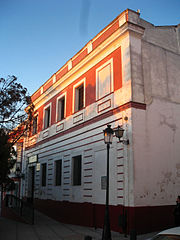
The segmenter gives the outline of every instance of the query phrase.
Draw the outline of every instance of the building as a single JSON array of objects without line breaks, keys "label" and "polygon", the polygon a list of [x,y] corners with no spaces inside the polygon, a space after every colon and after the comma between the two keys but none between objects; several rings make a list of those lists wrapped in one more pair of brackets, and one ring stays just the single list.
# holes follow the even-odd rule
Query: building
[{"label": "building", "polygon": [[148,232],[173,225],[173,217],[172,210],[180,190],[180,95],[180,25],[174,26],[156,26],[140,18],[139,13],[126,9],[96,36],[90,41],[31,96],[35,106],[35,112],[32,132],[32,136],[26,140],[23,167],[25,174],[25,182],[21,190],[23,195],[33,200],[36,207],[45,213],[60,221],[76,224],[99,227],[103,226],[105,197],[104,182],[106,174],[106,146],[103,139],[103,131],[109,123],[113,129],[120,125],[125,129],[124,138],[129,140],[129,145],[122,144],[114,137],[110,150],[110,207],[111,229],[122,232],[122,226],[127,225],[127,230],[136,229],[137,232]]}]

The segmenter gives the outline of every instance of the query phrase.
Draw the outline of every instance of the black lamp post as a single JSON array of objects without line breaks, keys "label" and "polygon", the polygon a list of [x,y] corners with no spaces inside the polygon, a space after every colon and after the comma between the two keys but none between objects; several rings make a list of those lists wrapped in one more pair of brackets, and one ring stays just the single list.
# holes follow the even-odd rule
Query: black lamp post
[{"label": "black lamp post", "polygon": [[102,236],[102,240],[111,240],[111,232],[110,225],[109,208],[109,154],[110,144],[112,144],[113,135],[115,132],[115,136],[118,138],[119,138],[119,142],[121,142],[127,145],[129,144],[129,140],[120,140],[123,137],[124,129],[119,126],[114,131],[111,127],[111,125],[107,125],[107,127],[104,131],[104,140],[106,145],[107,143],[107,168],[106,185],[106,206],[105,211],[104,224]]},{"label": "black lamp post", "polygon": [[20,178],[21,171],[19,167],[17,167],[16,170],[16,174],[17,178]]},{"label": "black lamp post", "polygon": [[24,174],[22,173],[21,172],[20,168],[18,166],[16,169],[16,177],[20,179],[20,178],[24,178]]},{"label": "black lamp post", "polygon": [[111,240],[110,220],[109,215],[109,152],[110,144],[112,144],[113,134],[114,132],[110,125],[107,125],[107,127],[104,131],[104,140],[106,145],[107,143],[107,167],[106,184],[106,206],[105,211],[104,224],[102,236],[102,240]]}]

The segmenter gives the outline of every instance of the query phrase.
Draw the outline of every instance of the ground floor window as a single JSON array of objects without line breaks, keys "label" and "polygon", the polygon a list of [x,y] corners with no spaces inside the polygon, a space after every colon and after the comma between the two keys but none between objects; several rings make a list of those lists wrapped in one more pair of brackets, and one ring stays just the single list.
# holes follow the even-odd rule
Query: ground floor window
[{"label": "ground floor window", "polygon": [[73,173],[73,183],[71,183],[75,186],[81,185],[81,180],[82,164],[82,156],[80,155],[76,156],[75,155],[72,159]]},{"label": "ground floor window", "polygon": [[60,186],[61,185],[62,171],[62,160],[58,160],[56,161],[55,162],[55,186]]},{"label": "ground floor window", "polygon": [[47,169],[47,165],[48,164],[44,163],[42,165],[42,171],[41,180],[42,186],[46,186],[46,179]]}]

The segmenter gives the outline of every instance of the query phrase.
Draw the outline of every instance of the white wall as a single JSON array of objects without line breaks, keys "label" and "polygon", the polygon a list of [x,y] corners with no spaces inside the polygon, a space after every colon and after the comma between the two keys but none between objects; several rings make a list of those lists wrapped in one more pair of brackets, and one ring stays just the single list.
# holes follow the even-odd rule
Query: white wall
[{"label": "white wall", "polygon": [[[177,45],[175,39],[176,32],[170,30],[163,30],[167,33],[163,33],[162,28],[158,33],[158,29],[154,29],[153,34],[149,39],[149,31],[152,32],[151,29],[146,29],[144,40],[142,40],[142,46],[140,54],[142,58],[142,65],[140,70],[139,76],[143,76],[142,87],[144,91],[144,100],[146,104],[146,110],[141,110],[133,109],[132,122],[133,120],[133,145],[134,167],[134,193],[135,197],[134,204],[136,206],[143,206],[166,205],[175,204],[176,197],[180,194],[180,150],[179,146],[180,138],[180,80],[180,55],[178,54]],[[134,99],[138,99],[138,92],[133,88],[133,95]],[[131,68],[135,77],[138,72],[136,66]],[[172,33],[173,34],[170,48],[166,46],[170,40],[164,38],[171,38]],[[160,43],[160,37],[162,40],[162,47],[159,47]],[[135,52],[135,45],[132,54]],[[135,61],[132,63],[135,65]]]},{"label": "white wall", "polygon": [[152,105],[148,106],[146,110],[133,110],[133,137],[134,159],[134,183],[135,205],[140,206],[148,205],[150,206],[175,204],[176,197],[180,192],[180,150],[179,146],[180,138],[180,109],[174,104],[158,99],[154,98]]}]

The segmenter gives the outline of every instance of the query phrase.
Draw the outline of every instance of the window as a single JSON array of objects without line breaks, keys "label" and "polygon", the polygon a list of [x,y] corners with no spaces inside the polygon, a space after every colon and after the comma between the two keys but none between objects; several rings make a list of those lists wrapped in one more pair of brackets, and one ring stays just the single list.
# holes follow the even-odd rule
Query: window
[{"label": "window", "polygon": [[108,61],[96,70],[96,99],[99,99],[107,95],[113,91],[113,59],[111,59]]},{"label": "window", "polygon": [[59,160],[55,161],[55,184],[56,186],[60,186],[61,184],[62,170],[62,160]]},{"label": "window", "polygon": [[46,186],[46,178],[47,168],[46,163],[43,163],[42,166],[42,173],[41,178],[42,176],[41,181],[42,186]]},{"label": "window", "polygon": [[81,84],[80,86],[75,89],[75,111],[78,111],[82,109],[84,105],[84,84]]},{"label": "window", "polygon": [[33,126],[32,133],[33,135],[37,134],[37,126],[38,120],[38,116],[35,116],[33,119],[33,124],[32,128]]},{"label": "window", "polygon": [[51,118],[50,106],[49,106],[45,109],[44,116],[44,127],[45,129],[49,127],[50,125],[50,116]]},{"label": "window", "polygon": [[58,99],[57,100],[57,121],[59,121],[65,118],[65,96],[61,97]]},{"label": "window", "polygon": [[81,173],[82,159],[81,155],[77,156],[76,156],[72,158],[73,172],[73,185],[76,186],[81,185]]},{"label": "window", "polygon": [[83,108],[85,105],[85,80],[82,80],[82,81],[75,85],[74,88],[74,112],[76,112],[82,109],[83,109]]}]

